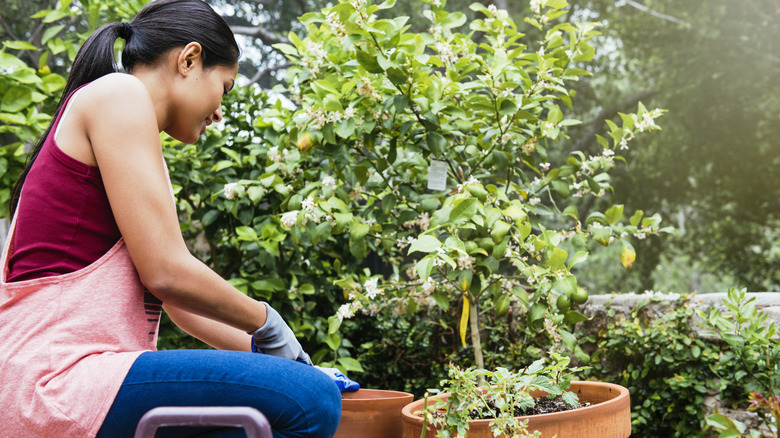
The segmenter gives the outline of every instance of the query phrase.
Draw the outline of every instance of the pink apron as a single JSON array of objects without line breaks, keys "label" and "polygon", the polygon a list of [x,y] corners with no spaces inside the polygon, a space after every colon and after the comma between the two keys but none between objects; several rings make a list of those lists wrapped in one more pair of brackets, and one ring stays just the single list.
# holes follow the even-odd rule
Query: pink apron
[{"label": "pink apron", "polygon": [[0,395],[0,437],[95,437],[131,365],[142,352],[156,349],[161,304],[141,283],[122,238],[105,255],[87,267],[64,275],[11,283],[7,283],[7,258],[12,247],[16,221],[14,217],[0,261]]}]

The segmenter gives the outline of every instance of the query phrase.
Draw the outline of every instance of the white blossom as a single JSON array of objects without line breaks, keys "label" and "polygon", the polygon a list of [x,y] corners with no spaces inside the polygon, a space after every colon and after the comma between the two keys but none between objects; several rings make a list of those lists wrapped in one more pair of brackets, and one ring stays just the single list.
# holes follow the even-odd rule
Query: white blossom
[{"label": "white blossom", "polygon": [[285,155],[286,156],[288,151],[284,150],[281,154],[278,148],[279,147],[275,146],[268,149],[268,158],[272,161],[278,163],[282,161]]},{"label": "white blossom", "polygon": [[429,215],[426,211],[417,219],[417,223],[421,230],[426,230],[429,226],[429,222],[430,220]]},{"label": "white blossom", "polygon": [[475,260],[474,258],[468,255],[466,255],[457,259],[458,269],[463,270],[467,270],[472,268],[474,264]]},{"label": "white blossom", "polygon": [[238,185],[237,183],[228,183],[224,185],[223,191],[226,198],[231,200],[235,198],[235,190]]},{"label": "white blossom", "polygon": [[422,284],[422,288],[421,292],[426,295],[430,294],[434,291],[436,287],[435,283],[431,277],[430,277]]},{"label": "white blossom", "polygon": [[374,298],[383,292],[377,287],[378,278],[374,277],[364,282],[363,287],[365,291],[365,296],[370,299],[374,299]]},{"label": "white blossom", "polygon": [[333,32],[340,36],[346,36],[346,30],[344,26],[340,21],[338,13],[334,11],[327,14],[326,19],[326,24],[331,28]]},{"label": "white blossom", "polygon": [[323,178],[322,182],[322,186],[335,186],[336,184],[336,179],[331,176],[327,176]]},{"label": "white blossom", "polygon": [[298,210],[295,210],[284,213],[282,216],[281,219],[282,224],[289,228],[296,224],[299,211]]},{"label": "white blossom", "polygon": [[345,319],[348,319],[354,316],[354,311],[349,303],[347,303],[340,306],[337,312],[337,316],[341,322]]},{"label": "white blossom", "polygon": [[316,204],[311,196],[308,197],[302,201],[302,207],[304,211],[313,212],[314,212],[316,208]]},{"label": "white blossom", "polygon": [[479,184],[479,182],[475,177],[471,176],[470,176],[468,180],[463,183],[458,185],[457,188],[457,192],[462,194],[467,185],[474,185]]}]

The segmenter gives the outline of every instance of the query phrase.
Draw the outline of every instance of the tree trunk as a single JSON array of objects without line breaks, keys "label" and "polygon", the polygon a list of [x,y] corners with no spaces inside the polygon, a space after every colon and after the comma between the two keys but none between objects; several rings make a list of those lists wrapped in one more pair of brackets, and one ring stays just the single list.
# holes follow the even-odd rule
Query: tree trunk
[{"label": "tree trunk", "polygon": [[508,4],[508,0],[495,0],[494,3],[497,9],[499,9],[508,10],[509,8]]},{"label": "tree trunk", "polygon": [[[475,364],[478,369],[484,369],[484,362],[479,328],[478,313],[478,298],[472,298],[470,294],[466,296],[469,302],[469,327],[471,334],[471,339],[473,350],[474,350]],[[480,386],[484,384],[484,379],[480,378],[479,384]]]}]

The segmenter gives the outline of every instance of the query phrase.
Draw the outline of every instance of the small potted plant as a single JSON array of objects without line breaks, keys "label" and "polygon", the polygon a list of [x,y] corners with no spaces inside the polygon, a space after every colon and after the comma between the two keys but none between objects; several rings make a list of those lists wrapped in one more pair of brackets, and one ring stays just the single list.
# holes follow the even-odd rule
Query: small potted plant
[{"label": "small potted plant", "polygon": [[[445,393],[422,399],[405,406],[402,412],[405,436],[410,438],[439,436],[443,438],[466,437],[471,438],[514,437],[625,438],[631,434],[631,420],[629,394],[626,388],[608,383],[571,381],[579,368],[568,368],[569,359],[552,352],[553,363],[547,365],[542,358],[522,370],[513,371],[503,368],[492,371],[471,368],[464,370],[454,366],[450,368],[449,379],[442,382]],[[480,386],[477,382],[482,380],[488,384]]]}]

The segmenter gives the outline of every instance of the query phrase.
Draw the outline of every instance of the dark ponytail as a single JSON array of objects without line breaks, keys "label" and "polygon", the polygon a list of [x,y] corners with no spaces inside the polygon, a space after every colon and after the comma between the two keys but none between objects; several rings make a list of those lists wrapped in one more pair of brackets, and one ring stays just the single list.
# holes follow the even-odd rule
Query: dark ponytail
[{"label": "dark ponytail", "polygon": [[121,56],[122,67],[130,73],[135,65],[152,65],[170,50],[196,41],[202,45],[202,60],[204,68],[219,66],[234,66],[238,61],[240,52],[234,36],[227,23],[208,5],[202,0],[156,0],[146,5],[130,23],[112,23],[102,26],[88,38],[77,53],[64,89],[51,122],[30,153],[27,163],[13,190],[9,205],[12,217],[15,212],[24,181],[50,132],[57,117],[68,97],[79,87],[118,70],[114,54],[114,44],[117,38],[125,39],[126,43]]}]

